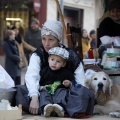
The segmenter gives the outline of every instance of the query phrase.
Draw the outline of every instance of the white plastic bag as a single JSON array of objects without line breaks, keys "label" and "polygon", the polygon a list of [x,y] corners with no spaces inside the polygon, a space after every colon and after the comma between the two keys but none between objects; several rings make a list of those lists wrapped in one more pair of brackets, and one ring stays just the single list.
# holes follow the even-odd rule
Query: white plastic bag
[{"label": "white plastic bag", "polygon": [[114,46],[120,46],[120,37],[116,37],[114,41]]},{"label": "white plastic bag", "polygon": [[114,46],[120,46],[120,37],[118,36],[112,37],[108,36],[104,36],[100,38],[100,39],[103,45],[104,44],[107,45],[105,44],[110,44],[114,43]]},{"label": "white plastic bag", "polygon": [[0,88],[5,88],[6,89],[11,88],[15,86],[15,84],[13,80],[10,76],[0,64]]},{"label": "white plastic bag", "polygon": [[112,38],[109,36],[104,36],[100,38],[100,39],[103,45],[104,44],[109,44],[113,42],[113,40],[109,38]]}]

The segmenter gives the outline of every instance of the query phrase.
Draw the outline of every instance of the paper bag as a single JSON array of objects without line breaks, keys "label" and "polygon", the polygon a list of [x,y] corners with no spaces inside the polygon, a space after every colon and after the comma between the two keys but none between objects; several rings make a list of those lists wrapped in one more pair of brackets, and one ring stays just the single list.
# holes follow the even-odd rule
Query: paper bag
[{"label": "paper bag", "polygon": [[15,84],[13,80],[10,76],[0,64],[0,88],[7,88],[5,89],[11,88],[15,86]]}]

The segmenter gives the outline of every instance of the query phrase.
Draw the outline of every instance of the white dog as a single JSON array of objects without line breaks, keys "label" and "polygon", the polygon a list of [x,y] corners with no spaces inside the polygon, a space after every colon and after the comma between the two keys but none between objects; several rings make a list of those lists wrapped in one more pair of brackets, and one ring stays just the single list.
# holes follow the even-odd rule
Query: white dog
[{"label": "white dog", "polygon": [[108,75],[103,72],[97,72],[92,75],[91,79],[87,80],[86,84],[89,89],[93,90],[95,94],[95,98],[97,102],[97,103],[94,108],[94,113],[97,114],[95,113],[104,114],[109,114],[109,116],[113,117],[120,118],[120,86],[115,84],[114,85],[111,79],[110,79]]}]

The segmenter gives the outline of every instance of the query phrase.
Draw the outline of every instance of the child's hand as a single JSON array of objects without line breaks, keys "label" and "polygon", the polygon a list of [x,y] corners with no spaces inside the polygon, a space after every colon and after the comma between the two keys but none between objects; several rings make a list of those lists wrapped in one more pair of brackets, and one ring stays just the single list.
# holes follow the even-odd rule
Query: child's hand
[{"label": "child's hand", "polygon": [[70,87],[71,86],[71,82],[69,80],[65,80],[64,79],[63,84],[65,87]]},{"label": "child's hand", "polygon": [[43,86],[42,90],[45,91],[47,91],[46,86]]}]

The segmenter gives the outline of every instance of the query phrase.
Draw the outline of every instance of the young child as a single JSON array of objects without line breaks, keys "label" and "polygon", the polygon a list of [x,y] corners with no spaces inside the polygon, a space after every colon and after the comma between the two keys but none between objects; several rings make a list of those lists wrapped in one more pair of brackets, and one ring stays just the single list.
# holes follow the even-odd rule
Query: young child
[{"label": "young child", "polygon": [[66,105],[66,101],[65,97],[67,92],[67,88],[69,88],[71,86],[74,79],[74,77],[72,73],[65,68],[67,59],[69,58],[69,53],[66,49],[58,47],[54,47],[48,51],[49,57],[48,61],[49,65],[49,66],[41,70],[41,78],[40,83],[41,87],[40,98],[40,105],[43,113],[45,117],[49,117],[51,114],[51,113],[55,112],[59,117],[63,117],[64,115],[64,106]]}]

